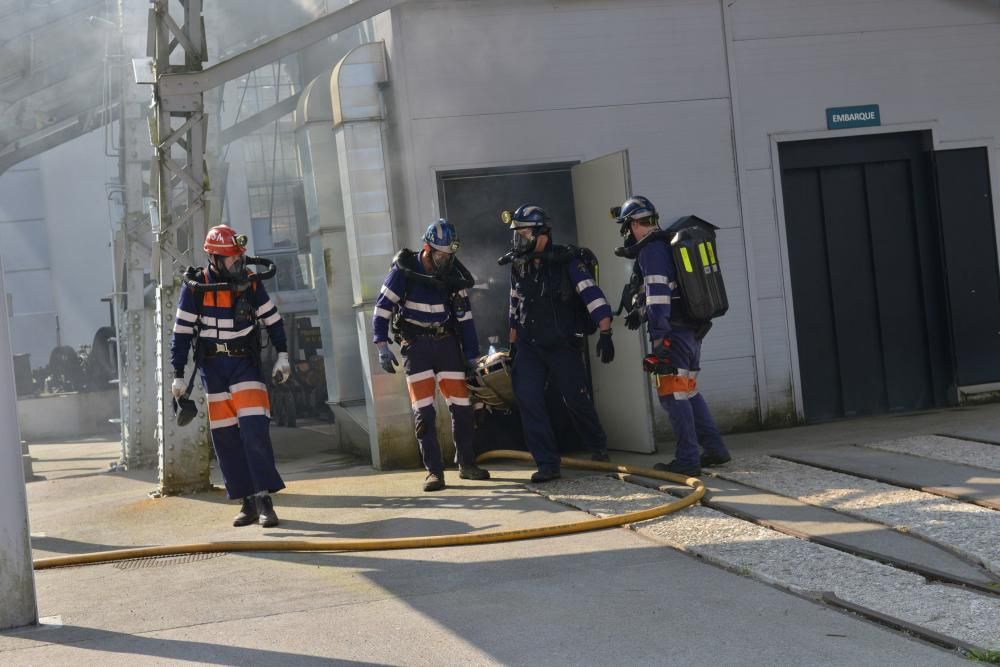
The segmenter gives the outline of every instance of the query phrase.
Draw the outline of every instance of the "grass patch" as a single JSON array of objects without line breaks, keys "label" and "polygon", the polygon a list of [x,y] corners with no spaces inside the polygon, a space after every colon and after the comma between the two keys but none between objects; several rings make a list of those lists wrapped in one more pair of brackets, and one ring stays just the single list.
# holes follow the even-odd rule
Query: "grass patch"
[{"label": "grass patch", "polygon": [[973,661],[987,664],[1000,665],[1000,650],[986,649],[974,650],[969,652],[968,657]]}]

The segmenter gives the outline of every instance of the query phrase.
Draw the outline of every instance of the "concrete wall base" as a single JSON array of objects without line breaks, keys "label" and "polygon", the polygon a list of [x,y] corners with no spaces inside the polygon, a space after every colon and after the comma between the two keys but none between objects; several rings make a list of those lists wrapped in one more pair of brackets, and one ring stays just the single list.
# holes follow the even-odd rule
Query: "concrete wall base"
[{"label": "concrete wall base", "polygon": [[83,437],[116,432],[120,429],[108,420],[119,416],[120,406],[117,390],[58,394],[33,398],[22,398],[17,400],[17,410],[22,439],[28,441],[51,440]]}]

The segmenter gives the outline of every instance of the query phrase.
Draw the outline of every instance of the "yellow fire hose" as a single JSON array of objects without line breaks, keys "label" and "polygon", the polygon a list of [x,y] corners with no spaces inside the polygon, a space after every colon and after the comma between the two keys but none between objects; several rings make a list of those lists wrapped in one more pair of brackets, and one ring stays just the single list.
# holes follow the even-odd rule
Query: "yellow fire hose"
[{"label": "yellow fire hose", "polygon": [[[699,479],[648,468],[568,458],[562,458],[562,466],[576,469],[625,473],[685,484],[694,491],[679,499],[651,508],[603,518],[588,519],[578,522],[533,528],[461,534],[402,538],[311,540],[259,540],[216,542],[132,548],[38,559],[33,562],[35,570],[102,563],[124,560],[198,553],[242,552],[263,551],[267,552],[288,551],[374,551],[441,547],[506,542],[586,532],[648,520],[678,511],[701,500],[706,488]],[[534,462],[528,453],[509,450],[498,450],[485,453],[478,458],[478,462],[499,459],[513,459],[528,462]]]}]

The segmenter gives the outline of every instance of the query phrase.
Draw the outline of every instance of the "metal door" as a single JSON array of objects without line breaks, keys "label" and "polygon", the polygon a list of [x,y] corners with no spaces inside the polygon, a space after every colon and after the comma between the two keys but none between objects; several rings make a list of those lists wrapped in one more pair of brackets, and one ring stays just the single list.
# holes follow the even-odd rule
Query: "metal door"
[{"label": "metal door", "polygon": [[937,151],[935,160],[952,333],[958,386],[970,386],[1000,382],[1000,289],[988,155],[986,147]]},{"label": "metal door", "polygon": [[[620,325],[615,327],[613,337],[616,349],[615,362],[605,365],[595,355],[596,336],[589,337],[588,348],[596,407],[607,435],[610,449],[647,453],[655,452],[652,428],[651,395],[648,377],[641,371],[641,360],[645,349],[640,331],[633,332]],[[620,205],[631,192],[627,151],[622,151],[574,166],[571,171],[579,244],[592,250],[600,261],[599,283],[613,309],[617,306],[618,298],[631,273],[631,262],[615,256],[612,250],[622,242],[609,216],[610,207]]]},{"label": "metal door", "polygon": [[788,143],[780,148],[789,259],[805,413],[808,421],[928,408],[947,404],[951,379],[939,243],[935,226],[927,152],[928,137],[918,132]]}]

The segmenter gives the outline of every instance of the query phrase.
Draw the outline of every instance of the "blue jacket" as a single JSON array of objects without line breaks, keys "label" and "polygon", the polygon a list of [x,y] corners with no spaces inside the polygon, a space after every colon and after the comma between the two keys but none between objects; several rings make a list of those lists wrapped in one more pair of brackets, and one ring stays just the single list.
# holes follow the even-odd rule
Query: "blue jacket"
[{"label": "blue jacket", "polygon": [[654,341],[669,334],[671,330],[670,324],[672,303],[679,295],[675,268],[670,249],[665,242],[653,241],[641,247],[637,261],[644,279],[645,306],[644,313],[648,325],[649,337]]},{"label": "blue jacket", "polygon": [[[523,267],[512,266],[509,311],[509,326],[530,342],[542,345],[553,344],[562,339],[574,338],[581,334],[577,298],[581,300],[594,324],[612,316],[612,311],[603,293],[582,261],[575,259],[565,262],[547,262],[543,256],[560,247],[549,246],[538,263],[530,259]],[[563,288],[567,284],[572,286],[573,294],[562,294]]]},{"label": "blue jacket", "polygon": [[[452,321],[456,326],[456,332],[460,337],[466,360],[476,360],[479,356],[479,344],[467,291],[463,289],[458,292],[458,297],[463,300],[461,315],[456,318],[451,306],[451,295],[444,290],[423,282],[407,281],[404,270],[394,264],[387,276],[376,301],[373,319],[373,343],[388,342],[390,323],[397,310],[405,321],[417,326],[445,325]],[[416,271],[423,275],[430,275],[418,258]]]},{"label": "blue jacket", "polygon": [[[234,298],[234,291],[205,291],[201,297],[202,302],[199,309],[198,296],[187,284],[182,284],[176,315],[171,344],[171,362],[177,374],[183,374],[196,329],[200,340],[207,342],[234,342],[251,335],[256,321],[261,321],[267,328],[271,342],[278,352],[287,352],[287,341],[282,319],[276,307],[271,300],[262,282],[252,282],[248,301],[254,312],[243,312],[237,308],[239,299]],[[210,269],[202,269],[195,281],[206,284]],[[217,281],[212,273],[212,281]]]}]

